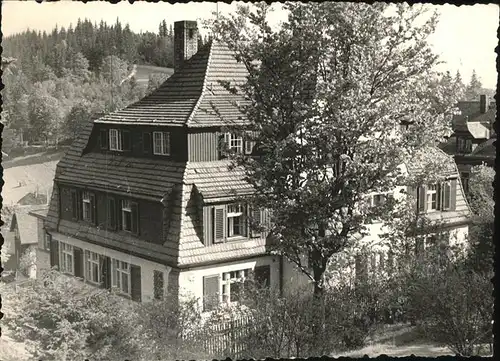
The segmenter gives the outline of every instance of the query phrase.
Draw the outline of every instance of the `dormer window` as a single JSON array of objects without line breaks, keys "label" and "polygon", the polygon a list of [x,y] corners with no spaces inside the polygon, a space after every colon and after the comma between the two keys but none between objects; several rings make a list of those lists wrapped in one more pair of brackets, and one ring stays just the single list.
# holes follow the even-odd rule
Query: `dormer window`
[{"label": "dormer window", "polygon": [[429,185],[427,189],[427,199],[428,211],[438,210],[437,209],[437,186],[435,185]]},{"label": "dormer window", "polygon": [[131,145],[130,132],[126,130],[110,129],[109,132],[109,149],[113,151],[131,151]]},{"label": "dormer window", "polygon": [[458,137],[457,140],[457,151],[463,153],[472,151],[472,140],[463,138],[464,137]]},{"label": "dormer window", "polygon": [[109,132],[109,144],[110,150],[121,151],[123,150],[122,145],[122,141],[121,132],[118,131],[120,130],[114,129],[110,129]]},{"label": "dormer window", "polygon": [[237,153],[242,153],[243,151],[243,140],[242,136],[239,136],[235,134],[230,133],[226,133],[225,136],[225,143],[226,143],[229,150],[229,151],[233,151]]},{"label": "dormer window", "polygon": [[153,150],[153,154],[158,155],[170,155],[170,133],[168,132],[153,132],[153,139],[154,143]]}]

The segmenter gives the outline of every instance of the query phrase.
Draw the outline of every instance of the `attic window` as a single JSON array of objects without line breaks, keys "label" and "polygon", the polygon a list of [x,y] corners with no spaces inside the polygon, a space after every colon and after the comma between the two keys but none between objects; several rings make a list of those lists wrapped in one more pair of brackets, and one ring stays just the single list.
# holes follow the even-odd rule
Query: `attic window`
[{"label": "attic window", "polygon": [[170,155],[170,133],[166,132],[153,132],[153,139],[154,143],[153,152],[156,155]]},{"label": "attic window", "polygon": [[229,150],[229,151],[233,151],[237,153],[242,153],[243,151],[243,138],[234,134],[230,133],[225,133],[225,143],[226,143]]},{"label": "attic window", "polygon": [[110,129],[109,132],[109,144],[110,150],[122,151],[123,149],[121,132],[119,130],[115,129]]}]

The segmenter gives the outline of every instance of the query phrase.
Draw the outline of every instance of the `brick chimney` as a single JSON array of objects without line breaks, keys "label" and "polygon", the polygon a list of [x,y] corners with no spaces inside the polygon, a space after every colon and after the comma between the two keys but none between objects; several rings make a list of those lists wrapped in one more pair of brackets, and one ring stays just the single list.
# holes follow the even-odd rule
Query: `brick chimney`
[{"label": "brick chimney", "polygon": [[176,72],[181,68],[183,63],[197,53],[198,49],[198,30],[196,21],[179,21],[174,23],[174,72]]},{"label": "brick chimney", "polygon": [[480,113],[483,114],[487,112],[489,108],[488,100],[487,95],[483,95],[485,94],[481,95],[480,96]]}]

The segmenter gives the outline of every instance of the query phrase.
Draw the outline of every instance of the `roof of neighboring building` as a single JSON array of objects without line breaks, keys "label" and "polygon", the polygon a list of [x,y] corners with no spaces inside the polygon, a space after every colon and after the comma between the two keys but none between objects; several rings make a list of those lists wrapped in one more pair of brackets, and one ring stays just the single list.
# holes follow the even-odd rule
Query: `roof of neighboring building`
[{"label": "roof of neighboring building", "polygon": [[[30,206],[16,208],[14,212],[11,222],[10,230],[13,231],[17,228],[19,232],[20,240],[21,244],[32,244],[38,242],[38,236],[37,231],[38,223],[36,218],[29,214],[36,207]],[[41,206],[36,206],[37,209]]]},{"label": "roof of neighboring building", "polygon": [[486,141],[478,145],[471,155],[476,156],[492,157],[496,157],[496,136],[493,138],[489,139]]},{"label": "roof of neighboring building", "polygon": [[149,95],[125,108],[109,114],[97,120],[98,123],[117,123],[161,125],[175,125],[193,127],[218,126],[245,123],[243,116],[235,104],[245,101],[242,96],[231,94],[220,82],[229,82],[231,86],[240,85],[246,81],[247,71],[242,63],[237,62],[231,50],[225,45],[216,41],[212,41],[203,47],[177,71],[171,76],[157,89]]},{"label": "roof of neighboring building", "polygon": [[48,204],[46,207],[42,208],[38,208],[31,211],[28,213],[32,216],[40,219],[44,219],[47,215],[48,211]]},{"label": "roof of neighboring building", "polygon": [[449,155],[454,155],[456,152],[456,137],[454,136],[450,136],[446,141],[446,142],[441,143],[439,146],[440,149]]}]

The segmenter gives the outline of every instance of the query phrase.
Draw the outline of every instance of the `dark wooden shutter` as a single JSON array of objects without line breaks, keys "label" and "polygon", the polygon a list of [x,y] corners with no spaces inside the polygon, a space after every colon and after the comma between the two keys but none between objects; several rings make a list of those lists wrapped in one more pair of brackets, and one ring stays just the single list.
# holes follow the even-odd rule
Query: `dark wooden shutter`
[{"label": "dark wooden shutter", "polygon": [[252,238],[257,238],[261,236],[260,228],[261,222],[261,212],[259,208],[250,206],[249,209],[250,218],[249,227],[249,236]]},{"label": "dark wooden shutter", "polygon": [[417,192],[418,194],[417,204],[418,206],[418,211],[419,213],[423,213],[425,212],[427,208],[426,203],[426,189],[424,186],[420,186],[422,187],[419,187]]},{"label": "dark wooden shutter", "polygon": [[55,267],[59,268],[59,242],[56,240],[55,240],[52,238],[50,242],[50,263],[51,267]]},{"label": "dark wooden shutter", "polygon": [[214,240],[214,235],[213,224],[214,226],[213,217],[214,207],[210,206],[206,206],[204,207],[203,208],[203,230],[204,244],[207,246],[212,245]]},{"label": "dark wooden shutter", "polygon": [[83,193],[80,189],[79,191],[78,189],[76,198],[77,210],[77,218],[78,220],[82,220],[83,218],[83,208],[82,199]]},{"label": "dark wooden shutter", "polygon": [[131,151],[131,135],[130,131],[126,130],[123,130],[122,133],[122,150],[125,151]]},{"label": "dark wooden shutter", "polygon": [[444,183],[439,183],[437,184],[436,185],[436,208],[437,210],[441,210],[443,208],[442,201],[443,203],[442,191]]},{"label": "dark wooden shutter", "polygon": [[443,200],[442,198],[443,204],[443,209],[448,210],[451,208],[451,182],[445,182],[443,186]]},{"label": "dark wooden shutter", "polygon": [[136,265],[130,265],[131,277],[131,295],[132,299],[136,301],[141,302],[142,295],[141,278],[141,267]]},{"label": "dark wooden shutter", "polygon": [[112,273],[111,266],[111,258],[106,256],[99,255],[99,259],[101,272],[101,283],[102,287],[107,289],[111,289],[111,271]]},{"label": "dark wooden shutter", "polygon": [[226,221],[227,223],[226,216],[226,205],[222,206],[215,206],[213,216],[214,223],[213,221],[214,227],[214,243],[218,243],[223,242],[226,236]]},{"label": "dark wooden shutter", "polygon": [[268,209],[262,209],[260,210],[261,216],[261,224],[263,228],[261,233],[261,237],[263,238],[267,238],[268,235],[271,227],[270,217],[270,213]]},{"label": "dark wooden shutter", "polygon": [[151,133],[147,132],[144,132],[143,135],[142,140],[143,138],[143,152],[146,154],[151,154],[152,150],[151,141]]},{"label": "dark wooden shutter", "polygon": [[84,270],[83,268],[84,264],[83,251],[82,249],[77,247],[73,247],[74,253],[74,261],[75,277],[80,278],[84,278]]},{"label": "dark wooden shutter", "polygon": [[92,193],[90,195],[90,201],[91,217],[91,221],[93,224],[97,224],[97,216],[96,211],[97,213],[96,200],[96,195]]},{"label": "dark wooden shutter", "polygon": [[164,273],[160,271],[155,270],[154,273],[153,281],[154,291],[154,299],[158,299],[159,300],[163,299],[164,293]]},{"label": "dark wooden shutter", "polygon": [[139,208],[138,203],[132,201],[131,206],[132,213],[131,218],[131,232],[135,234],[139,234]]},{"label": "dark wooden shutter", "polygon": [[255,267],[254,271],[254,275],[256,283],[257,283],[258,287],[270,287],[270,267],[271,266],[267,265],[265,266],[261,266]]},{"label": "dark wooden shutter", "polygon": [[450,210],[456,210],[456,199],[457,185],[457,181],[458,180],[454,179],[450,181],[451,185],[450,200]]},{"label": "dark wooden shutter", "polygon": [[108,130],[106,129],[101,129],[100,132],[100,145],[101,149],[106,150],[108,149]]},{"label": "dark wooden shutter", "polygon": [[210,276],[203,276],[203,311],[210,311],[216,308],[219,301],[219,275],[214,275]]},{"label": "dark wooden shutter", "polygon": [[79,219],[78,218],[78,195],[76,190],[71,190],[70,195],[71,193],[71,198],[72,214],[72,218],[75,220]]},{"label": "dark wooden shutter", "polygon": [[116,201],[117,219],[117,228],[120,230],[124,229],[123,228],[122,209],[122,205],[123,199],[122,201],[121,199]]},{"label": "dark wooden shutter", "polygon": [[227,157],[226,156],[225,152],[227,148],[226,143],[227,145],[227,133],[218,133],[218,157],[219,159],[223,159]]},{"label": "dark wooden shutter", "polygon": [[107,218],[108,224],[108,228],[112,230],[115,230],[117,225],[116,212],[117,214],[116,203],[114,198],[109,197],[108,200],[108,208],[107,206],[108,213]]}]

